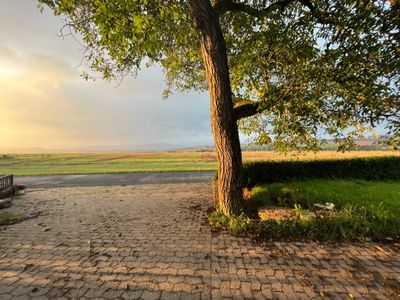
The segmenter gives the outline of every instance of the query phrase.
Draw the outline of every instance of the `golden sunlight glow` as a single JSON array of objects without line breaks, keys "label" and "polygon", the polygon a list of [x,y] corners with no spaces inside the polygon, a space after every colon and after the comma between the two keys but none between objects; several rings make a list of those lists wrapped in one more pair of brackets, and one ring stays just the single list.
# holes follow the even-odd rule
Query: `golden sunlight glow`
[{"label": "golden sunlight glow", "polygon": [[21,73],[21,71],[16,67],[12,65],[7,65],[3,63],[1,64],[0,65],[0,77],[14,78],[15,77],[19,76]]},{"label": "golden sunlight glow", "polygon": [[67,114],[70,109],[66,100],[63,96],[56,93],[60,86],[60,81],[69,81],[74,80],[73,73],[68,65],[51,57],[33,55],[22,57],[15,54],[7,59],[1,59],[0,70],[0,146],[23,147],[29,147],[32,145],[37,145],[41,140],[46,141],[51,141],[51,143],[41,143],[42,147],[50,146],[61,147],[69,145],[68,141],[62,142],[66,137],[65,129],[57,123],[58,115]]}]

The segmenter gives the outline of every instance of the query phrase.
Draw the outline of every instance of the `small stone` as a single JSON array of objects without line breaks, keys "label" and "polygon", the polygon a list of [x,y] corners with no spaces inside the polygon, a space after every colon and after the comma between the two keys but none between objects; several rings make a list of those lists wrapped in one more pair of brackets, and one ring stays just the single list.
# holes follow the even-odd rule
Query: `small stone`
[{"label": "small stone", "polygon": [[300,220],[303,221],[310,221],[317,218],[316,214],[314,212],[306,210],[302,210],[300,216]]},{"label": "small stone", "polygon": [[7,198],[9,199],[4,199],[0,200],[0,209],[3,209],[11,206],[12,204],[11,198]]},{"label": "small stone", "polygon": [[334,209],[335,207],[336,206],[332,203],[327,202],[324,204],[317,203],[313,204],[313,206],[319,209],[330,211]]}]

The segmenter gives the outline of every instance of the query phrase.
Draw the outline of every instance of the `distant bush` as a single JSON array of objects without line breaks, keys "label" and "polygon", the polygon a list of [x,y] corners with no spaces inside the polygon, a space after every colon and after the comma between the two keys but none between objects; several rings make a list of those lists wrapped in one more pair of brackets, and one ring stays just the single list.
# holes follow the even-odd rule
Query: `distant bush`
[{"label": "distant bush", "polygon": [[0,159],[13,159],[14,157],[12,155],[4,154],[2,155],[0,155]]},{"label": "distant bush", "polygon": [[318,179],[330,178],[335,179],[360,179],[381,181],[384,180],[400,180],[400,157],[392,156],[380,157],[360,158],[328,160],[292,161],[260,161],[250,162],[245,164],[243,174],[244,184],[250,187],[259,184],[285,181],[289,180]]}]

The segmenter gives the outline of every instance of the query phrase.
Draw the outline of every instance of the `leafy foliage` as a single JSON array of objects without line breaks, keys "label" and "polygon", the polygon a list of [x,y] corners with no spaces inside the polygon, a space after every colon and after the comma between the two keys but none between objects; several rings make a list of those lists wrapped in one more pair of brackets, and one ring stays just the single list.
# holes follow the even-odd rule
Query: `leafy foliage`
[{"label": "leafy foliage", "polygon": [[254,19],[252,16],[230,15],[229,27],[234,33],[227,41],[236,46],[231,58],[231,70],[233,87],[238,96],[264,102],[266,109],[263,113],[242,121],[242,129],[249,134],[257,133],[255,140],[261,143],[272,142],[277,150],[293,149],[298,150],[309,148],[319,150],[318,136],[323,133],[328,133],[345,149],[353,146],[352,139],[366,132],[370,128],[387,119],[389,132],[397,137],[399,133],[396,129],[399,118],[399,67],[400,57],[398,20],[399,16],[398,4],[391,6],[385,1],[312,1],[313,13],[299,1],[293,1],[284,9],[276,10],[266,17]]},{"label": "leafy foliage", "polygon": [[252,221],[251,219],[245,216],[245,214],[242,214],[238,216],[234,217],[228,217],[217,211],[215,211],[210,214],[209,218],[210,224],[217,228],[223,228],[228,229],[228,228],[235,234],[242,234],[242,233],[250,231],[252,226],[253,226]]},{"label": "leafy foliage", "polygon": [[[200,49],[196,33],[192,27],[192,23],[188,8],[182,1],[159,0],[144,0],[136,1],[114,0],[39,0],[39,3],[45,4],[54,10],[55,14],[63,17],[65,25],[63,29],[70,33],[79,33],[85,44],[85,58],[92,70],[101,74],[104,79],[121,79],[125,76],[131,74],[135,75],[142,65],[148,66],[159,62],[165,71],[168,86],[173,85],[181,91],[192,89],[205,90],[204,74],[197,71],[203,67],[200,58]],[[91,75],[85,74],[86,79]]]},{"label": "leafy foliage", "polygon": [[296,161],[283,161],[279,162],[273,161],[256,161],[244,164],[243,180],[245,185],[252,186],[259,184],[292,180],[316,179],[331,178],[347,178],[373,180],[400,180],[400,157],[394,156],[392,157],[381,157],[359,158],[328,160]]},{"label": "leafy foliage", "polygon": [[[231,0],[214,0],[213,4],[220,21],[226,42],[232,88],[236,101],[249,100],[255,101],[258,107],[254,116],[240,120],[241,131],[254,137],[255,141],[262,144],[271,144],[279,151],[312,149],[317,151],[320,147],[319,137],[324,133],[333,136],[343,151],[354,146],[353,139],[381,124],[386,126],[389,144],[395,147],[400,143],[399,89],[400,83],[400,39],[399,24],[400,14],[398,1],[369,1],[349,0],[343,1],[273,0],[266,1],[246,0],[238,2]],[[86,46],[85,56],[91,68],[107,79],[119,78],[138,71],[143,64],[159,64],[164,69],[167,83],[166,96],[175,88],[180,91],[193,90],[202,91],[206,89],[204,71],[197,34],[193,28],[190,13],[185,0],[38,0],[47,5],[57,14],[64,17],[66,27],[80,34]]]}]

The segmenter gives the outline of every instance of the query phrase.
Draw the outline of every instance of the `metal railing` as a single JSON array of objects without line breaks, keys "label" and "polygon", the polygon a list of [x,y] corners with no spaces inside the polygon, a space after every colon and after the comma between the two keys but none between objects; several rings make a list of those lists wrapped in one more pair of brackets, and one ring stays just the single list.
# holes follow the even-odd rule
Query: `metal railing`
[{"label": "metal railing", "polygon": [[13,188],[14,183],[13,176],[14,175],[2,175],[4,176],[0,176],[0,192],[6,190],[10,188]]}]

